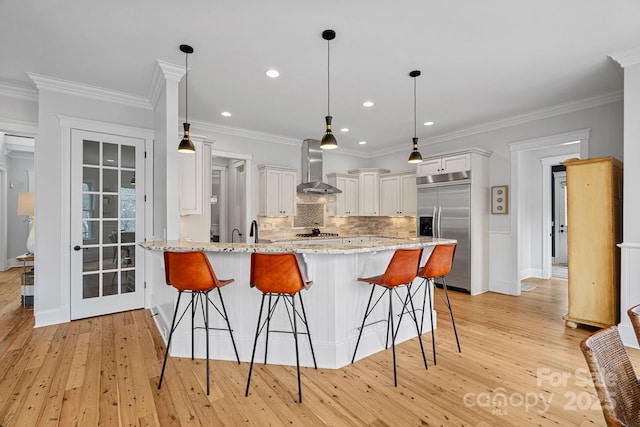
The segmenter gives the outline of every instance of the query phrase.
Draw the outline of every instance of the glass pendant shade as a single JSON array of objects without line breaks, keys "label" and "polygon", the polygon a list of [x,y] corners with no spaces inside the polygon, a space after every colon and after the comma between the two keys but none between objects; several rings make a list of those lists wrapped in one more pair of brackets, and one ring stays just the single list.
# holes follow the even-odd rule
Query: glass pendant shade
[{"label": "glass pendant shade", "polygon": [[326,132],[321,141],[320,147],[323,149],[333,149],[337,148],[337,142],[332,132],[331,126],[332,116],[325,116],[326,126]]},{"label": "glass pendant shade", "polygon": [[414,137],[413,140],[413,149],[408,159],[408,163],[420,163],[424,160],[423,159],[419,151],[418,150],[418,138]]},{"label": "glass pendant shade", "polygon": [[193,143],[190,138],[189,133],[190,123],[183,123],[184,128],[184,132],[183,137],[179,144],[178,151],[182,153],[195,153],[195,147]]}]

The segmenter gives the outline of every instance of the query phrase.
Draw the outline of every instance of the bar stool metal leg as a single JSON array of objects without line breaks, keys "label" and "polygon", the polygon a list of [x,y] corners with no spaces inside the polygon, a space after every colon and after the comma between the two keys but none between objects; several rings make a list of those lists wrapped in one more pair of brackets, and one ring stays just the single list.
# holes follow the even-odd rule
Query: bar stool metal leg
[{"label": "bar stool metal leg", "polygon": [[247,397],[249,392],[250,383],[253,366],[254,362],[255,354],[256,347],[260,329],[260,325],[262,317],[262,313],[264,305],[264,301],[266,296],[264,293],[262,296],[257,325],[256,330],[256,334],[254,339],[254,343],[252,353],[249,372],[245,394],[245,397]]},{"label": "bar stool metal leg", "polygon": [[[410,287],[408,287],[407,292],[408,297],[411,305],[411,309],[413,314],[412,318],[413,318],[418,336],[420,346],[424,364],[426,370],[428,367],[421,336],[422,334],[422,328],[418,326],[417,317],[416,312]],[[404,306],[403,309],[404,311]]]},{"label": "bar stool metal leg", "polygon": [[[429,279],[425,279],[426,283],[425,282],[426,288],[425,297],[428,291],[429,311],[431,326],[432,346],[433,350],[434,364],[435,366],[437,364],[436,355],[435,331],[434,327],[433,316],[432,298],[431,289],[432,285],[435,285],[434,281]],[[435,293],[435,288],[434,291]]]},{"label": "bar stool metal leg", "polygon": [[268,293],[268,303],[266,323],[266,330],[265,349],[264,364],[267,364],[267,356],[269,344],[270,321],[272,314],[272,310],[275,311],[275,307],[278,303],[279,297],[276,298],[276,302],[272,306],[272,295]]},{"label": "bar stool metal leg", "polygon": [[221,303],[223,314],[223,316],[227,324],[231,339],[234,350],[238,364],[240,364],[239,356],[236,344],[234,338],[229,319],[224,302],[221,292],[220,288],[217,288],[218,293]]},{"label": "bar stool metal leg", "polygon": [[447,288],[446,281],[444,277],[442,277],[442,283],[446,298],[446,303],[449,310],[453,328],[457,344],[458,350],[461,353],[461,349],[455,324],[454,318],[450,301]]},{"label": "bar stool metal leg", "polygon": [[317,369],[317,365],[311,337],[309,328],[306,314],[302,298],[300,293],[298,293],[304,320],[303,320],[306,329],[313,360],[315,369]]},{"label": "bar stool metal leg", "polygon": [[194,321],[196,309],[195,300],[195,292],[191,292],[191,351],[191,359],[194,360]]},{"label": "bar stool metal leg", "polygon": [[389,296],[389,316],[391,324],[392,338],[392,347],[393,359],[394,381],[394,386],[398,387],[397,386],[397,375],[396,362],[395,341],[395,337],[393,333],[394,328],[393,323],[393,317],[392,296],[391,289],[388,290]]},{"label": "bar stool metal leg", "polygon": [[170,334],[167,343],[163,364],[159,381],[158,388],[160,390],[162,383],[167,361],[169,351],[173,333],[174,332],[177,314],[179,307],[180,299],[182,295],[182,291],[179,291],[176,306],[173,317],[172,321],[172,325],[170,330]]},{"label": "bar stool metal leg", "polygon": [[[372,286],[372,288],[368,302],[365,310],[365,314],[363,317],[362,325],[361,325],[359,333],[351,363],[354,363],[355,358],[356,354],[362,334],[365,326],[366,318],[368,317],[369,313],[369,309],[375,289],[375,286]],[[388,336],[388,331],[387,334]]]},{"label": "bar stool metal leg", "polygon": [[209,330],[209,311],[208,296],[208,292],[205,299],[202,298],[202,294],[200,294],[201,299],[201,303],[206,306],[204,319],[206,336],[206,367],[207,395],[211,394],[210,393],[210,361]]},{"label": "bar stool metal leg", "polygon": [[289,297],[291,297],[293,324],[293,330],[295,346],[296,361],[297,373],[297,377],[299,397],[299,402],[302,403],[301,383],[300,376],[299,350],[298,344],[297,323],[296,319],[295,300],[295,296],[293,295]]}]

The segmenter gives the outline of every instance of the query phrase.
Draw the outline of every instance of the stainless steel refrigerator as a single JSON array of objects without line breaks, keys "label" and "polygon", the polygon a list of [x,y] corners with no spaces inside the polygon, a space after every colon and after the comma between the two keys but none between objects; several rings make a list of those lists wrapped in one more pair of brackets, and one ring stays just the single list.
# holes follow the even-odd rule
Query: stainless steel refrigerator
[{"label": "stainless steel refrigerator", "polygon": [[452,181],[441,183],[421,183],[419,176],[418,180],[417,221],[417,236],[429,236],[456,239],[457,245],[451,271],[446,277],[447,287],[470,293],[470,184],[469,179],[458,179],[454,177]]}]

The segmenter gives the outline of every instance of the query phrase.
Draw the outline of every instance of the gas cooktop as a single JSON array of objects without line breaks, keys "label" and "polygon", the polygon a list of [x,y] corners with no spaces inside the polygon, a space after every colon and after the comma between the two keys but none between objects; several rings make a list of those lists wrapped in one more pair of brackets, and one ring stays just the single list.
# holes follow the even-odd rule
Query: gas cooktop
[{"label": "gas cooktop", "polygon": [[338,235],[338,233],[303,233],[299,234],[296,234],[296,237],[337,237]]}]

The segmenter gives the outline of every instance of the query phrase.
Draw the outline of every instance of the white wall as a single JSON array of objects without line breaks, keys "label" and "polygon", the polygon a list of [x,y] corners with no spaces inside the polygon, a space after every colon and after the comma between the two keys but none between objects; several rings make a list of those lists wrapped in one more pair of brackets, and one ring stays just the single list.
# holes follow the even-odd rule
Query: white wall
[{"label": "white wall", "polygon": [[[586,109],[467,136],[449,139],[445,137],[435,140],[423,139],[420,144],[420,150],[423,156],[430,155],[473,147],[484,149],[492,152],[490,163],[490,185],[508,185],[513,192],[510,173],[511,163],[510,143],[559,134],[584,129],[591,129],[589,152],[591,157],[613,156],[623,161],[623,102],[619,101]],[[517,230],[512,229],[511,215],[492,215],[490,219],[490,267],[489,290],[509,293],[515,283],[529,272],[540,271],[542,263],[542,231],[539,213],[542,206],[540,168],[537,159],[529,164],[534,178],[530,180],[527,194],[519,196],[525,198],[527,209],[524,214],[525,221],[521,225],[525,232],[524,236],[517,236]],[[370,166],[390,168],[392,172],[406,170],[409,148],[404,152],[371,158]],[[518,266],[516,246],[519,238],[526,238],[532,243],[522,256],[519,272],[503,266]],[[542,156],[531,152],[528,156]]]},{"label": "white wall", "polygon": [[8,168],[7,179],[8,183],[7,194],[7,265],[12,266],[19,265],[15,260],[16,256],[26,253],[26,242],[29,232],[30,225],[24,220],[28,217],[17,215],[18,199],[18,194],[21,192],[29,191],[28,172],[34,173],[34,162],[32,153],[27,155],[21,155],[21,158],[8,157]]},{"label": "white wall", "polygon": [[71,247],[69,217],[64,214],[69,212],[69,164],[70,156],[68,141],[63,141],[59,119],[59,115],[151,129],[153,128],[153,117],[151,109],[144,109],[87,97],[76,96],[44,88],[39,88],[39,135],[35,148],[36,186],[37,190],[36,205],[37,231],[35,269],[35,310],[36,326],[69,321],[70,315],[68,289],[66,295],[62,290],[63,286],[69,286],[69,263]]}]

